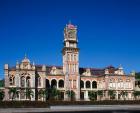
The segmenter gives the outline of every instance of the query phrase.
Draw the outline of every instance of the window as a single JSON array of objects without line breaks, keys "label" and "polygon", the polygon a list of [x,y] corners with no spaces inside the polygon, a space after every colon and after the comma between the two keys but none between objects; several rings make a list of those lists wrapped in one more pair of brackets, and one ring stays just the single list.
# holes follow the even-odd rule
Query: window
[{"label": "window", "polygon": [[74,55],[74,61],[76,61],[76,55]]},{"label": "window", "polygon": [[38,77],[38,86],[41,87],[41,77]]},{"label": "window", "polygon": [[68,53],[67,57],[67,61],[71,60],[70,59],[70,55]]},{"label": "window", "polygon": [[76,80],[74,80],[73,83],[73,88],[76,88]]},{"label": "window", "polygon": [[90,82],[91,81],[86,81],[86,88],[90,88],[91,87]]},{"label": "window", "polygon": [[97,88],[97,83],[98,82],[94,81],[92,83],[92,88]]},{"label": "window", "polygon": [[25,87],[25,77],[23,75],[21,78],[21,87]]},{"label": "window", "polygon": [[31,87],[30,79],[29,75],[27,78],[26,76],[26,87]]},{"label": "window", "polygon": [[53,87],[57,88],[57,82],[54,78],[51,82],[51,88],[55,88]]},{"label": "window", "polygon": [[64,87],[64,81],[63,80],[59,80],[59,87],[62,88]]},{"label": "window", "polygon": [[15,83],[15,79],[14,75],[11,75],[9,79],[9,81],[10,85],[14,85]]}]

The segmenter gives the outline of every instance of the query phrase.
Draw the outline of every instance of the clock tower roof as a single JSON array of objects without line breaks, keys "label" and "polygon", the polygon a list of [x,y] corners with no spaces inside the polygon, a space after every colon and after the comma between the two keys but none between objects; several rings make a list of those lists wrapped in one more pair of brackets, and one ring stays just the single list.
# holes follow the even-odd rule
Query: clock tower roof
[{"label": "clock tower roof", "polygon": [[67,26],[69,29],[73,29],[77,27],[71,23],[71,22],[70,20]]},{"label": "clock tower roof", "polygon": [[70,29],[72,29],[76,27],[72,24],[70,23],[66,26]]}]

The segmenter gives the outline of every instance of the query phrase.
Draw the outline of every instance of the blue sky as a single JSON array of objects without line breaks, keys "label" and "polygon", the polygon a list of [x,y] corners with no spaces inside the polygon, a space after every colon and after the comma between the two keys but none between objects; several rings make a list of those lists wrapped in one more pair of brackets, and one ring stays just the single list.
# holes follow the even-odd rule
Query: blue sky
[{"label": "blue sky", "polygon": [[0,0],[0,37],[1,41],[0,46],[0,78],[3,78],[3,65],[7,62],[10,66],[15,65],[17,60],[20,62],[24,57],[25,52],[29,59],[37,64],[56,65],[62,65],[62,57],[61,50],[63,46],[63,30],[65,26],[70,19],[73,24],[78,26],[78,36],[80,52],[80,67],[92,67],[101,68],[105,67],[109,65],[117,66],[121,63],[128,74],[131,70],[140,71],[140,45],[139,47],[140,39],[140,0],[69,0],[6,0]]}]

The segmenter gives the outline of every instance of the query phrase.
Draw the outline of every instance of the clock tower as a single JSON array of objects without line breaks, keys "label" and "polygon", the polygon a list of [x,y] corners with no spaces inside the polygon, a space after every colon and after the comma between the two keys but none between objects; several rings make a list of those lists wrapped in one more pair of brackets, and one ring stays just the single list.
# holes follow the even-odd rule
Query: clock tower
[{"label": "clock tower", "polygon": [[64,29],[64,47],[62,51],[63,57],[63,72],[65,75],[65,91],[70,90],[75,92],[75,97],[77,100],[80,99],[80,83],[79,66],[79,48],[77,46],[78,41],[77,36],[77,27],[73,25],[70,22]]}]

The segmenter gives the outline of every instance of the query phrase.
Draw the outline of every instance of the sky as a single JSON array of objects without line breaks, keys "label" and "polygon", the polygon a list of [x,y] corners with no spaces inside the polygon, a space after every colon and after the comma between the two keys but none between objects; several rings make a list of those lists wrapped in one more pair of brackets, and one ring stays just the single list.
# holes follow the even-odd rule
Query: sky
[{"label": "sky", "polygon": [[72,24],[77,25],[78,31],[78,39],[79,43],[78,46],[80,49],[80,57],[79,59],[80,67],[87,67],[102,68],[106,67],[110,65],[117,67],[121,64],[127,73],[129,73],[133,70],[140,71],[140,45],[139,47],[140,39],[140,0],[0,0],[0,65],[0,78],[4,78],[4,73],[3,68],[6,63],[12,66],[16,65],[16,61],[22,62],[21,61],[26,53],[32,64],[34,60],[35,64],[58,65],[62,65],[62,55],[61,51],[63,47],[63,32],[64,28],[70,20]]}]

